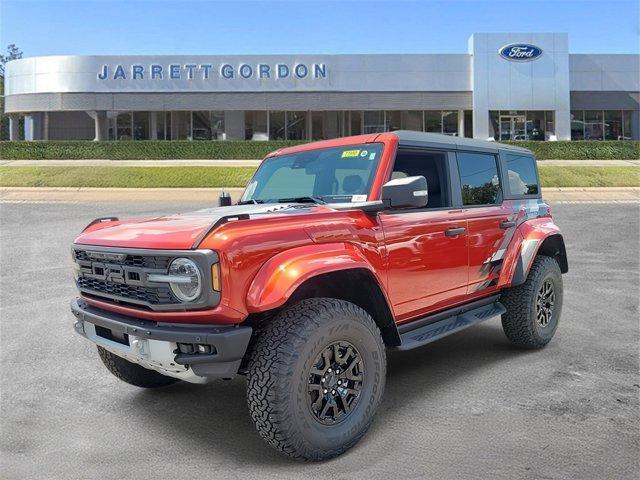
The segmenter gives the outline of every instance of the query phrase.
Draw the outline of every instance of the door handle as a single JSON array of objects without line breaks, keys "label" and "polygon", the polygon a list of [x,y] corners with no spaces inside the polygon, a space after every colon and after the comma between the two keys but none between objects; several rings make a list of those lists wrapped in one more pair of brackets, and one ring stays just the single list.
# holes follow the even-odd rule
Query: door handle
[{"label": "door handle", "polygon": [[445,230],[445,235],[449,237],[461,235],[465,233],[466,229],[467,228],[461,227],[457,228],[452,228]]},{"label": "door handle", "polygon": [[500,228],[505,230],[512,227],[516,226],[516,222],[514,221],[504,221],[500,223]]}]

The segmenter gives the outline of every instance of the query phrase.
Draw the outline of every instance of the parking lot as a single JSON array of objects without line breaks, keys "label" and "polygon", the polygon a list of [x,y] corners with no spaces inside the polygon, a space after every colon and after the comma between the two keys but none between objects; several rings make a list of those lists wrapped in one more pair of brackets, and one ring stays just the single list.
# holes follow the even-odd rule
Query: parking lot
[{"label": "parking lot", "polygon": [[564,277],[565,297],[563,316],[555,339],[542,351],[519,351],[508,344],[498,321],[491,321],[414,351],[390,354],[385,400],[367,437],[339,459],[320,464],[307,464],[288,460],[266,446],[254,431],[245,403],[244,377],[203,386],[180,384],[157,391],[142,391],[117,380],[101,365],[94,346],[74,333],[68,304],[74,293],[69,246],[76,234],[94,217],[113,215],[122,217],[192,210],[210,205],[187,203],[0,203],[0,256],[1,294],[0,355],[1,361],[0,476],[5,479],[112,478],[311,478],[466,478],[577,478],[581,479],[638,478],[640,445],[638,340],[639,250],[639,205],[631,203],[555,204],[552,211],[566,238],[570,270]]}]

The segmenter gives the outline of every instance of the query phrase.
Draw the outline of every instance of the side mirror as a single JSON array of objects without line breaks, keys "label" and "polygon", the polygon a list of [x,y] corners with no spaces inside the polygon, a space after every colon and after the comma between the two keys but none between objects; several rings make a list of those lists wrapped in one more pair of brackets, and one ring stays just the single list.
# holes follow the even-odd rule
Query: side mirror
[{"label": "side mirror", "polygon": [[381,198],[384,205],[388,208],[423,208],[427,206],[428,200],[428,191],[426,178],[423,176],[414,176],[410,177],[400,178],[391,180],[383,185]]},{"label": "side mirror", "polygon": [[218,203],[220,207],[229,206],[231,206],[232,202],[231,196],[228,192],[222,191],[221,195],[219,197]]}]

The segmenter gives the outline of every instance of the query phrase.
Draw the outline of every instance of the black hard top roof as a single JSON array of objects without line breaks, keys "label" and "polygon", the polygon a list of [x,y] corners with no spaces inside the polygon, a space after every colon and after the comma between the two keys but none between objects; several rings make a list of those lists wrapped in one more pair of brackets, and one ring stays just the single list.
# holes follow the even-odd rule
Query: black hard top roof
[{"label": "black hard top roof", "polygon": [[492,152],[496,153],[500,150],[522,153],[526,153],[533,155],[531,151],[527,149],[497,142],[487,141],[461,137],[441,134],[402,130],[391,132],[398,137],[400,146],[411,147],[422,147],[459,150],[469,150],[485,152]]}]

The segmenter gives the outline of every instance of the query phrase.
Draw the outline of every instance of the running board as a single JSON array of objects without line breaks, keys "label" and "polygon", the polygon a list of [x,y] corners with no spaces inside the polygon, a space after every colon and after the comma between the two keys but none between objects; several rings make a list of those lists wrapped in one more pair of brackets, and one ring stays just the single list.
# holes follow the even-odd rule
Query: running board
[{"label": "running board", "polygon": [[506,308],[498,301],[472,309],[465,312],[454,314],[441,320],[432,322],[401,334],[401,344],[394,349],[398,350],[408,350],[422,346],[462,330],[483,321],[491,319],[501,315],[506,312]]}]

